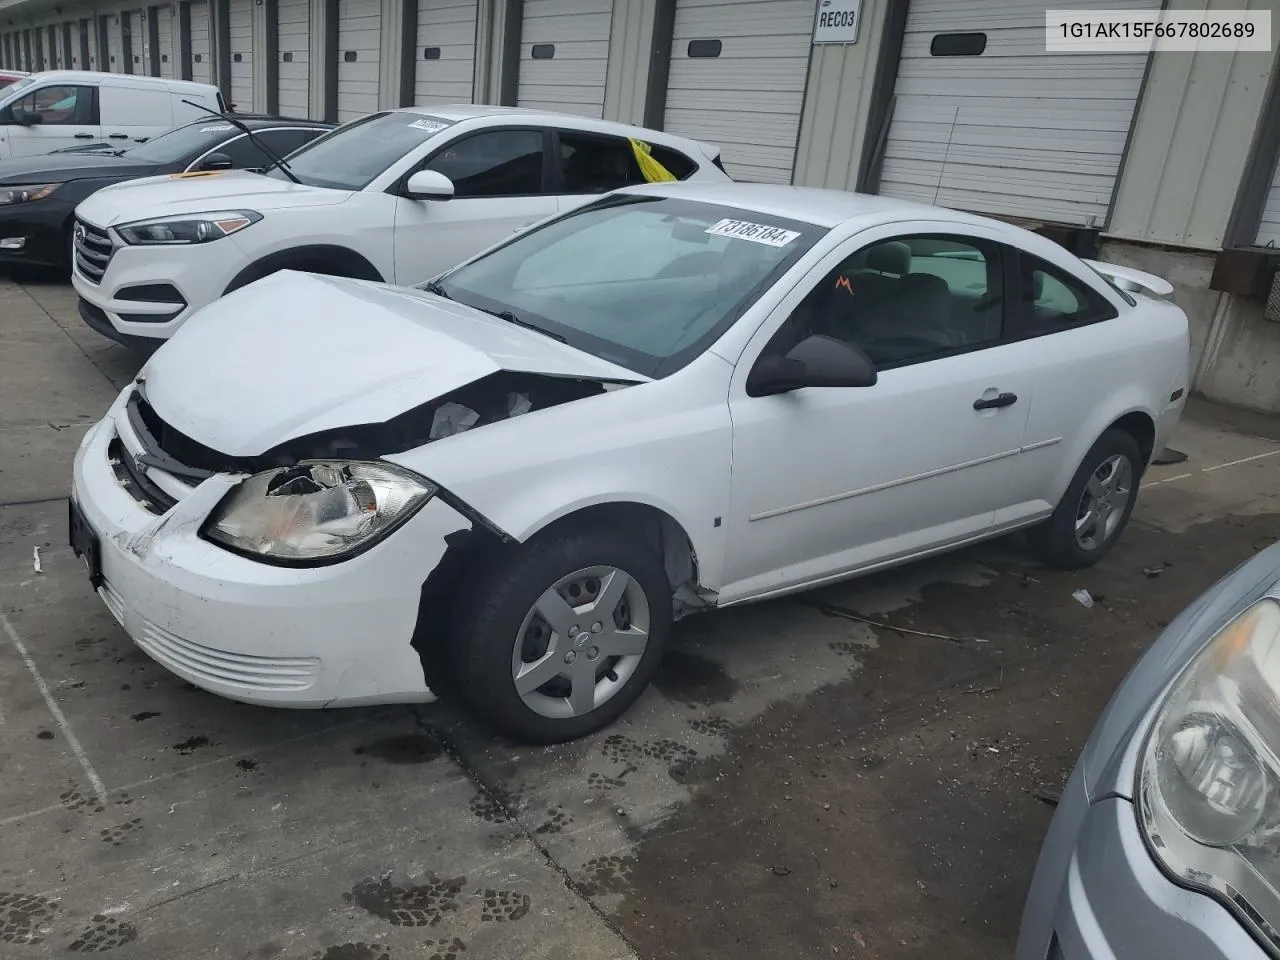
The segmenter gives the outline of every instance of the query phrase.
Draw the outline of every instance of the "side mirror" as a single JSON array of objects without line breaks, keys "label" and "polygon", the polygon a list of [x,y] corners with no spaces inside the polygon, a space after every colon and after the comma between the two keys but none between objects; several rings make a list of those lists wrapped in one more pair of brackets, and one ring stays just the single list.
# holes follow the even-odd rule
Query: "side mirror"
[{"label": "side mirror", "polygon": [[15,105],[12,109],[12,118],[13,122],[23,126],[33,126],[41,123],[42,118],[39,114],[29,113],[22,108]]},{"label": "side mirror", "polygon": [[424,170],[411,175],[405,187],[405,194],[412,199],[423,200],[448,200],[453,198],[455,190],[453,182],[447,177],[435,171]]},{"label": "side mirror", "polygon": [[210,154],[201,161],[197,169],[202,172],[207,171],[226,170],[232,168],[232,161],[227,155],[217,152]]},{"label": "side mirror", "polygon": [[785,355],[767,355],[759,359],[746,380],[746,393],[753,397],[776,395],[807,387],[864,387],[877,383],[877,373],[874,365],[863,352],[845,342],[828,336],[814,335],[803,339]]}]

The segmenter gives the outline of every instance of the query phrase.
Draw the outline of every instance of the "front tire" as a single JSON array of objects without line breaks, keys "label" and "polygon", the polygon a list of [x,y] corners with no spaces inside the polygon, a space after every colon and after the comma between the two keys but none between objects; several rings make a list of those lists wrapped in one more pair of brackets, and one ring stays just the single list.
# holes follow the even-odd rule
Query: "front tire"
[{"label": "front tire", "polygon": [[1086,455],[1050,519],[1031,532],[1032,542],[1050,565],[1065,569],[1079,569],[1093,565],[1109,552],[1126,525],[1135,505],[1143,466],[1139,446],[1130,433],[1117,429],[1108,429],[1096,442]]},{"label": "front tire", "polygon": [[605,529],[585,528],[534,539],[489,575],[478,580],[470,598],[459,605],[451,646],[458,687],[482,719],[513,739],[530,743],[557,743],[579,738],[609,725],[633,704],[649,683],[661,659],[672,623],[672,593],[660,557],[637,540]]}]

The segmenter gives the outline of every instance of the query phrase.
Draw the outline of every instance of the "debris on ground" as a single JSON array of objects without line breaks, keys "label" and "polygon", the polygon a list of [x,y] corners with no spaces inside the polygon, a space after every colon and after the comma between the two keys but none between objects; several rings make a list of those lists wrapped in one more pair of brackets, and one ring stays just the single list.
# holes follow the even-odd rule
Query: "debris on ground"
[{"label": "debris on ground", "polygon": [[1154,578],[1160,576],[1165,569],[1173,565],[1167,561],[1162,561],[1159,565],[1151,567],[1143,567],[1142,573],[1149,578]]},{"label": "debris on ground", "polygon": [[33,548],[33,568],[35,573],[39,574],[43,574],[40,555],[40,548],[37,546]]},{"label": "debris on ground", "polygon": [[782,865],[776,865],[771,868],[771,872],[776,876],[783,877],[790,875],[792,871],[789,867]]},{"label": "debris on ground", "polygon": [[1183,462],[1188,459],[1188,455],[1185,453],[1172,448],[1166,447],[1153,459],[1152,463],[1156,465],[1168,465]]},{"label": "debris on ground", "polygon": [[1072,592],[1073,598],[1077,600],[1080,604],[1086,608],[1092,608],[1094,605],[1094,599],[1088,590],[1082,589],[1078,589]]},{"label": "debris on ground", "polygon": [[917,630],[864,617],[842,607],[805,600],[801,602],[829,616],[839,617],[860,623],[902,634],[949,641],[955,643],[987,643],[986,638],[974,637],[963,637]]},{"label": "debris on ground", "polygon": [[1060,801],[1062,792],[1043,787],[1038,787],[1032,794],[1034,798],[1050,805],[1056,806]]}]

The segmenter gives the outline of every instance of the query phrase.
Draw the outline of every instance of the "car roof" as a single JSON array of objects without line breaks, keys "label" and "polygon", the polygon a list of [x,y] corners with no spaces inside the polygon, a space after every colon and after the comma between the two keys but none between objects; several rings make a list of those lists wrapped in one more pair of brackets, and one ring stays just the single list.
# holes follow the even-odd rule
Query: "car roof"
[{"label": "car roof", "polygon": [[56,81],[77,82],[83,83],[86,78],[111,78],[115,80],[124,81],[131,85],[135,84],[158,85],[180,90],[207,91],[214,88],[210,84],[137,74],[124,74],[96,71],[70,70],[50,70],[28,75],[38,79],[48,79]]},{"label": "car roof", "polygon": [[452,104],[393,108],[399,112],[418,114],[456,122],[465,120],[495,117],[508,117],[525,123],[541,125],[567,126],[586,131],[633,137],[640,135],[675,142],[713,146],[703,141],[638,126],[591,118],[560,112],[479,104],[456,103]]},{"label": "car roof", "polygon": [[[284,125],[321,129],[331,129],[337,125],[332,123],[302,118],[282,117],[277,117],[264,114],[243,114],[238,112],[231,115],[238,121],[253,130],[260,128]],[[216,116],[211,114],[205,118],[192,121],[184,126],[200,123],[214,123],[219,122],[232,123],[224,116]]]},{"label": "car roof", "polygon": [[962,225],[995,227],[1002,230],[1012,229],[1009,224],[976,215],[901,199],[829,189],[728,181],[710,182],[685,181],[628,187],[618,192],[656,194],[734,207],[777,217],[802,221],[829,228],[854,221],[874,223],[919,219],[947,221]]}]

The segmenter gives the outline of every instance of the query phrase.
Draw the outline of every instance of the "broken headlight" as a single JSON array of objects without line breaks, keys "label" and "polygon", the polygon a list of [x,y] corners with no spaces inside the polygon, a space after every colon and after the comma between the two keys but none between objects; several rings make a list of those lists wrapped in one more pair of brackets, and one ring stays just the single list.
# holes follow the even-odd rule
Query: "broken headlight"
[{"label": "broken headlight", "polygon": [[341,558],[371,545],[404,521],[436,492],[436,488],[424,479],[391,464],[353,461],[309,462],[256,474],[232,490],[215,509],[202,529],[205,538],[247,554],[284,561],[319,561]]},{"label": "broken headlight", "polygon": [[1262,939],[1280,944],[1280,735],[1280,603],[1270,598],[1258,601],[1223,627],[1174,683],[1158,713],[1144,751],[1139,784],[1139,816],[1152,854],[1177,881],[1220,898]]}]

